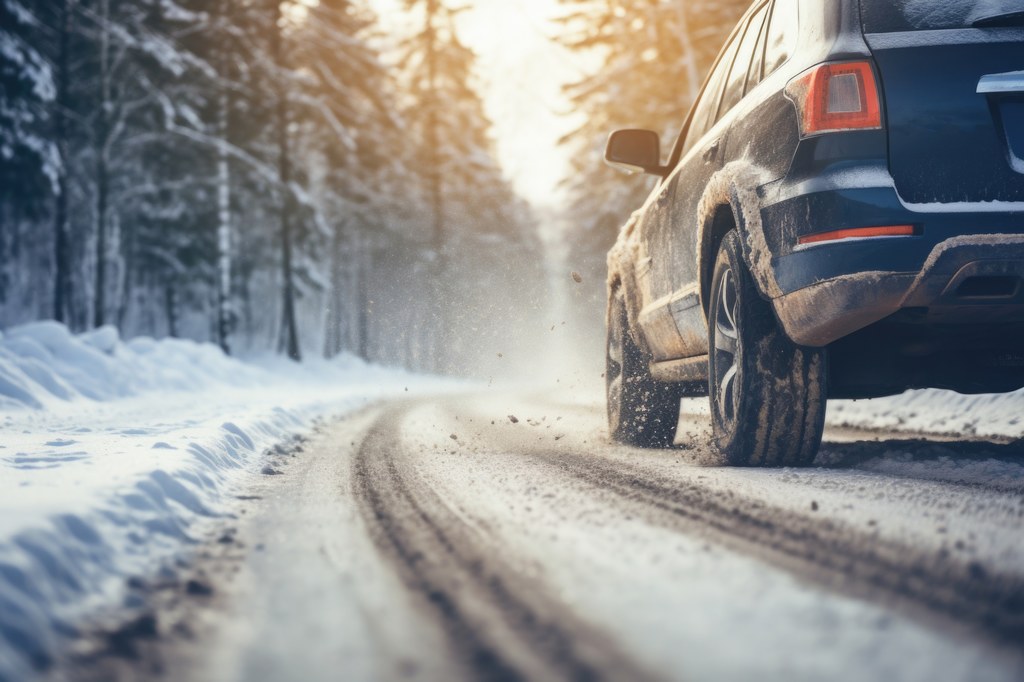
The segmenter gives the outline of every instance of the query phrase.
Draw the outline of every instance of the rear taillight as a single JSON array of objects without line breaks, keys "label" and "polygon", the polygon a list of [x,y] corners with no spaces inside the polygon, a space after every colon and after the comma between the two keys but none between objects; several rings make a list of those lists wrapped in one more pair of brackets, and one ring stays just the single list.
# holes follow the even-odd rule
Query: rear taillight
[{"label": "rear taillight", "polygon": [[882,128],[882,122],[879,92],[873,68],[868,61],[823,64],[812,68],[789,82],[786,88],[786,95],[795,103],[799,113],[802,137],[831,132]]}]

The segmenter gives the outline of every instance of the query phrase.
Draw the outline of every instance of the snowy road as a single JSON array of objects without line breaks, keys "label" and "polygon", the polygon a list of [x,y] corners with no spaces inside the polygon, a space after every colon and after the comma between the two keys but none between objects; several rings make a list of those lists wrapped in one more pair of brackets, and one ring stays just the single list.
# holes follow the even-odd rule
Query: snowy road
[{"label": "snowy road", "polygon": [[562,679],[633,680],[789,679],[1020,680],[1024,675],[1024,448],[1021,443],[925,441],[846,430],[831,431],[816,467],[805,470],[743,470],[716,467],[703,416],[685,416],[676,449],[645,452],[608,443],[600,405],[511,393],[389,403],[322,427],[281,475],[260,479],[239,518],[193,567],[213,593],[151,600],[163,636],[143,644],[141,663],[107,658],[92,666],[96,677],[220,680]]}]

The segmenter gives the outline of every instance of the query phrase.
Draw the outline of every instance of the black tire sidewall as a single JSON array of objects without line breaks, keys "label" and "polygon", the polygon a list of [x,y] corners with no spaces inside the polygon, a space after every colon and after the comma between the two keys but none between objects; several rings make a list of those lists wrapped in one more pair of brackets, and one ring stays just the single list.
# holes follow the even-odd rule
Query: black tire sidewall
[{"label": "black tire sidewall", "polygon": [[[779,327],[769,302],[761,297],[743,259],[740,235],[735,230],[726,235],[721,244],[713,275],[709,313],[709,390],[715,443],[730,464],[743,466],[773,464],[806,465],[812,463],[823,429],[826,393],[825,350],[799,347],[788,339]],[[715,326],[722,280],[726,267],[732,271],[736,284],[736,324],[738,351],[736,358],[738,369],[735,390],[739,392],[735,422],[729,425],[722,417],[718,387],[719,370],[715,362]]]},{"label": "black tire sidewall", "polygon": [[[610,298],[606,334],[606,403],[609,428],[613,438],[620,439],[619,435],[622,429],[623,395],[625,388],[625,349],[623,344],[626,331],[625,310],[624,303],[621,299],[621,294],[616,293]],[[622,357],[621,364],[612,359],[611,347],[613,343],[617,343]],[[617,374],[621,378],[618,395],[612,395],[612,384]]]},{"label": "black tire sidewall", "polygon": [[[744,449],[744,431],[743,424],[748,423],[747,407],[751,400],[751,372],[743,365],[748,359],[748,345],[752,339],[748,324],[748,313],[745,299],[749,291],[744,280],[749,278],[740,255],[739,239],[736,232],[730,232],[721,243],[712,279],[708,324],[709,328],[709,395],[715,442],[721,451],[728,454]],[[727,270],[731,271],[735,281],[738,302],[736,309],[737,352],[735,361],[739,368],[734,390],[740,392],[735,421],[730,425],[723,417],[719,397],[720,368],[716,364],[715,326],[721,293],[721,281]]]},{"label": "black tire sidewall", "polygon": [[[609,301],[609,307],[606,346],[606,390],[609,430],[613,440],[642,447],[665,447],[672,445],[679,417],[679,388],[674,385],[655,381],[650,373],[648,358],[631,338],[624,297],[621,291],[616,289]],[[610,350],[614,335],[618,336],[615,340],[620,346],[622,354],[620,391],[617,397],[612,395],[612,362]]]}]

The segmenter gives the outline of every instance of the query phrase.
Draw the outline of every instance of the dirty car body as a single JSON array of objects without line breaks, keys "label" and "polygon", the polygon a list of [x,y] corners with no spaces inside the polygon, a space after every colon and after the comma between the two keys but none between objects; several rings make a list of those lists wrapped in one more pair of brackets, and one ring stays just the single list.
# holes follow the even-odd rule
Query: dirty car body
[{"label": "dirty car body", "polygon": [[751,282],[772,312],[779,330],[797,347],[820,350],[827,363],[823,397],[867,397],[897,393],[913,387],[942,387],[964,392],[1008,391],[1024,386],[1024,70],[1024,5],[1018,0],[766,0],[753,3],[727,41],[663,166],[641,131],[618,131],[609,141],[606,159],[614,166],[656,174],[662,180],[624,228],[609,257],[611,292],[623,299],[631,338],[647,357],[652,380],[715,396],[712,365],[715,312],[711,309],[716,261],[726,235],[734,231]]}]

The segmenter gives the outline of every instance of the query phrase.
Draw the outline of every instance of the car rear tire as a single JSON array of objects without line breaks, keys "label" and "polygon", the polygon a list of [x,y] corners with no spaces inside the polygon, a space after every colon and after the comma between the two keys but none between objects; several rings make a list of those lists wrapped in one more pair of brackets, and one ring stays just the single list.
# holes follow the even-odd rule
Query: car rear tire
[{"label": "car rear tire", "polygon": [[743,260],[739,235],[733,231],[726,235],[720,246],[712,280],[709,314],[709,387],[714,441],[730,464],[741,466],[807,466],[813,462],[822,438],[827,394],[826,351],[795,345],[779,328],[769,303],[761,298]]},{"label": "car rear tire", "polygon": [[667,447],[673,443],[680,413],[680,391],[674,384],[654,381],[650,373],[648,360],[644,353],[633,341],[629,332],[628,319],[623,294],[617,289],[609,302],[606,354],[606,382],[608,419],[610,434],[614,440],[639,447]]}]

